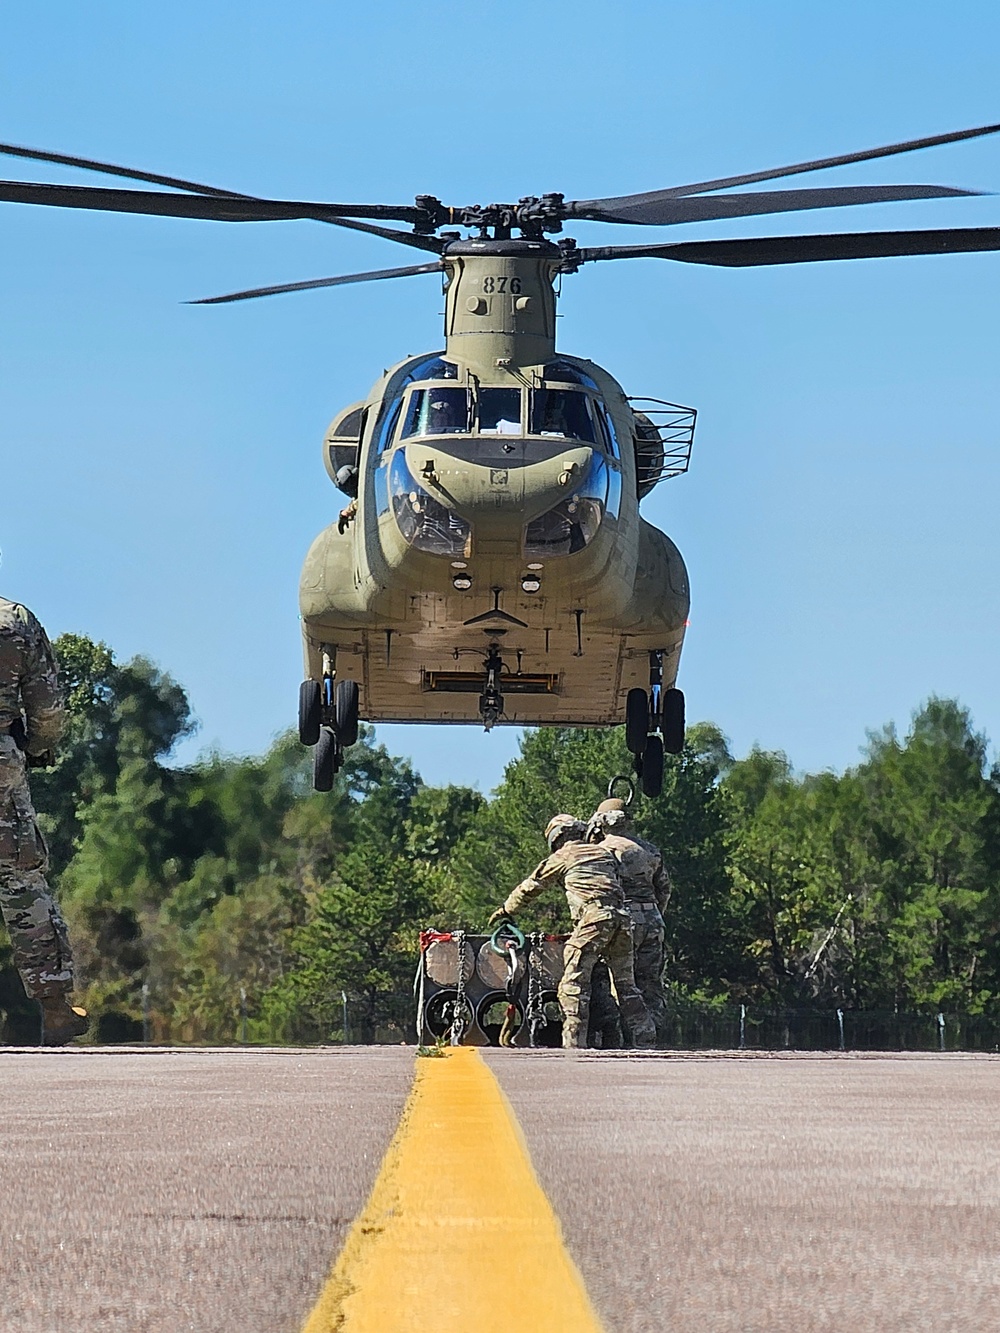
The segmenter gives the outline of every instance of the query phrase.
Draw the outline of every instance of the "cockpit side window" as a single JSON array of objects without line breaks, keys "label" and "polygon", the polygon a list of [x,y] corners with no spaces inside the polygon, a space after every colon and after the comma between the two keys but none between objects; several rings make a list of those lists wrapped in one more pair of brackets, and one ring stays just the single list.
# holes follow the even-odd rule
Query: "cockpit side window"
[{"label": "cockpit side window", "polygon": [[562,389],[540,388],[531,391],[531,409],[530,434],[573,439],[592,444],[597,442],[587,396],[581,393]]},{"label": "cockpit side window", "polygon": [[479,429],[481,433],[520,436],[523,432],[521,416],[521,391],[517,388],[486,388],[479,389],[478,399],[479,419]]},{"label": "cockpit side window", "polygon": [[383,400],[374,432],[373,445],[376,455],[381,456],[392,442],[398,422],[406,387],[416,381],[446,379],[456,379],[458,371],[456,364],[445,360],[439,353],[419,361],[410,367],[399,382],[393,398]]},{"label": "cockpit side window", "polygon": [[403,426],[402,438],[468,433],[470,428],[470,409],[469,394],[466,389],[454,387],[418,388],[411,393]]},{"label": "cockpit side window", "polygon": [[402,407],[402,396],[390,404],[384,403],[376,429],[374,441],[375,453],[380,456],[387,450],[393,438]]},{"label": "cockpit side window", "polygon": [[599,399],[596,403],[596,411],[606,437],[608,449],[613,458],[620,461],[621,453],[618,438],[613,419],[604,402]]}]

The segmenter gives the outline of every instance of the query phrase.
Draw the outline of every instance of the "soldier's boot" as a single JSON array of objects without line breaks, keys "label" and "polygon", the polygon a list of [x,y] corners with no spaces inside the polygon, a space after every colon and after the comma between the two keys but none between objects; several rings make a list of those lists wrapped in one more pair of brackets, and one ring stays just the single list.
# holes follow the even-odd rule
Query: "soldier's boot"
[{"label": "soldier's boot", "polygon": [[85,1009],[70,1004],[62,992],[41,997],[39,1001],[42,1013],[42,1045],[61,1046],[66,1044],[74,1038],[85,1034],[89,1026],[89,1019]]},{"label": "soldier's boot", "polygon": [[587,1047],[588,1031],[587,1025],[578,1014],[565,1014],[563,1019],[562,1036],[562,1045],[564,1049],[578,1049]]},{"label": "soldier's boot", "polygon": [[634,1048],[645,1048],[656,1047],[656,1029],[654,1021],[640,1001],[639,1005],[633,1004],[626,1004],[623,1008],[623,1024],[630,1039],[630,1045]]}]

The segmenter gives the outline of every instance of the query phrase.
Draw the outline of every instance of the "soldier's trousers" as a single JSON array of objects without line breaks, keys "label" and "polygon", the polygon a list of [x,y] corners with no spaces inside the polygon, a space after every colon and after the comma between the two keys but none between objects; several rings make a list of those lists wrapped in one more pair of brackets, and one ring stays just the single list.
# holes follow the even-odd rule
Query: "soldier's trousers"
[{"label": "soldier's trousers", "polygon": [[37,824],[28,786],[24,758],[8,735],[0,735],[0,908],[13,950],[14,960],[28,995],[34,999],[72,989],[72,957],[65,923],[46,882],[47,851]]},{"label": "soldier's trousers", "polygon": [[635,981],[659,1036],[663,1035],[666,1024],[666,1008],[663,981],[665,924],[656,903],[629,902],[628,906],[633,924],[633,961]]},{"label": "soldier's trousers", "polygon": [[600,958],[607,963],[619,998],[622,1020],[634,1046],[647,1046],[655,1043],[655,1028],[636,985],[633,970],[631,928],[624,913],[613,916],[583,917],[576,923],[564,949],[564,972],[557,992],[563,1015],[563,1047],[568,1048],[585,1047],[587,1043],[591,982],[594,966]]},{"label": "soldier's trousers", "polygon": [[[633,965],[635,982],[656,1029],[657,1036],[662,1039],[666,1025],[666,1009],[663,980],[665,926],[662,916],[655,902],[627,902],[632,923]],[[617,1008],[607,972],[599,967],[595,972],[592,984],[590,1020],[592,1026],[601,1032],[604,1046],[621,1045],[621,1035],[617,1028]]]}]

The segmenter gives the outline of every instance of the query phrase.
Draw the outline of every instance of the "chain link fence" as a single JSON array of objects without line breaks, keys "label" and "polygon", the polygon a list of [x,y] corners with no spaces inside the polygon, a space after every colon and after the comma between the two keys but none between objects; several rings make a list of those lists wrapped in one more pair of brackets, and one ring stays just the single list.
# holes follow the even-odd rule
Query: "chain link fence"
[{"label": "chain link fence", "polygon": [[[1000,1016],[954,1012],[923,1013],[883,1010],[822,1009],[680,1001],[668,998],[667,1020],[658,1045],[671,1050],[980,1052],[1000,1054]],[[98,1043],[213,1044],[415,1044],[416,999],[409,989],[382,993],[373,1013],[369,1003],[341,989],[333,993],[328,1022],[313,1033],[291,1038],[261,1031],[253,1017],[253,998],[242,987],[234,1004],[235,1020],[224,1035],[205,1037],[151,1020],[149,990],[143,989],[142,1020],[130,1019],[127,1032],[105,1020],[96,1024],[91,1040]],[[0,1044],[36,1044],[39,1038],[36,1008],[32,1004],[27,1023],[15,1029],[11,1015],[0,1014]]]},{"label": "chain link fence", "polygon": [[[918,1013],[875,1010],[777,1008],[749,1005],[690,1004],[670,1007],[660,1044],[668,1049],[685,1050],[830,1051],[1000,1052],[1000,1017],[959,1013]],[[414,1024],[401,1021],[379,1025],[375,1033],[375,1044],[414,1043]],[[346,1040],[353,1043],[363,1041],[362,1027],[351,996],[341,1010],[346,1018]],[[343,1016],[340,1023],[332,1027],[327,1039],[337,1044],[345,1039]],[[399,994],[392,1009],[403,1010],[411,997]]]},{"label": "chain link fence", "polygon": [[836,1009],[767,1008],[748,1005],[689,1005],[669,1009],[665,1044],[672,1049],[721,1049],[827,1051],[951,1051],[1000,1052],[1000,1017],[954,1013],[921,1014],[895,1011]]}]

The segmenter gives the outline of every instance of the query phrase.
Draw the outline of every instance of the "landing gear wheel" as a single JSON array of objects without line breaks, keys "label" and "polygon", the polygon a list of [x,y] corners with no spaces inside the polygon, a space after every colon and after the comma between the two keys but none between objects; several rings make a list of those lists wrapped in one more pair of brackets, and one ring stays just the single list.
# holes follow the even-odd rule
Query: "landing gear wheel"
[{"label": "landing gear wheel", "polygon": [[299,689],[298,730],[300,742],[306,746],[313,746],[319,741],[321,720],[321,683],[311,679],[302,682]]},{"label": "landing gear wheel", "polygon": [[643,792],[647,797],[654,798],[661,794],[663,778],[663,741],[659,735],[649,735],[642,758],[641,784]]},{"label": "landing gear wheel", "polygon": [[342,680],[337,682],[335,692],[335,706],[336,728],[342,746],[347,747],[355,744],[358,738],[359,687],[357,682],[352,680]]},{"label": "landing gear wheel", "polygon": [[327,792],[332,789],[334,778],[344,760],[337,735],[331,727],[322,727],[313,754],[313,786],[316,791]]},{"label": "landing gear wheel", "polygon": [[663,694],[661,727],[664,751],[671,754],[680,754],[683,749],[685,737],[685,704],[683,692],[672,687]]},{"label": "landing gear wheel", "polygon": [[633,688],[628,691],[626,703],[626,746],[631,753],[637,756],[643,754],[650,722],[648,697],[645,689]]}]

